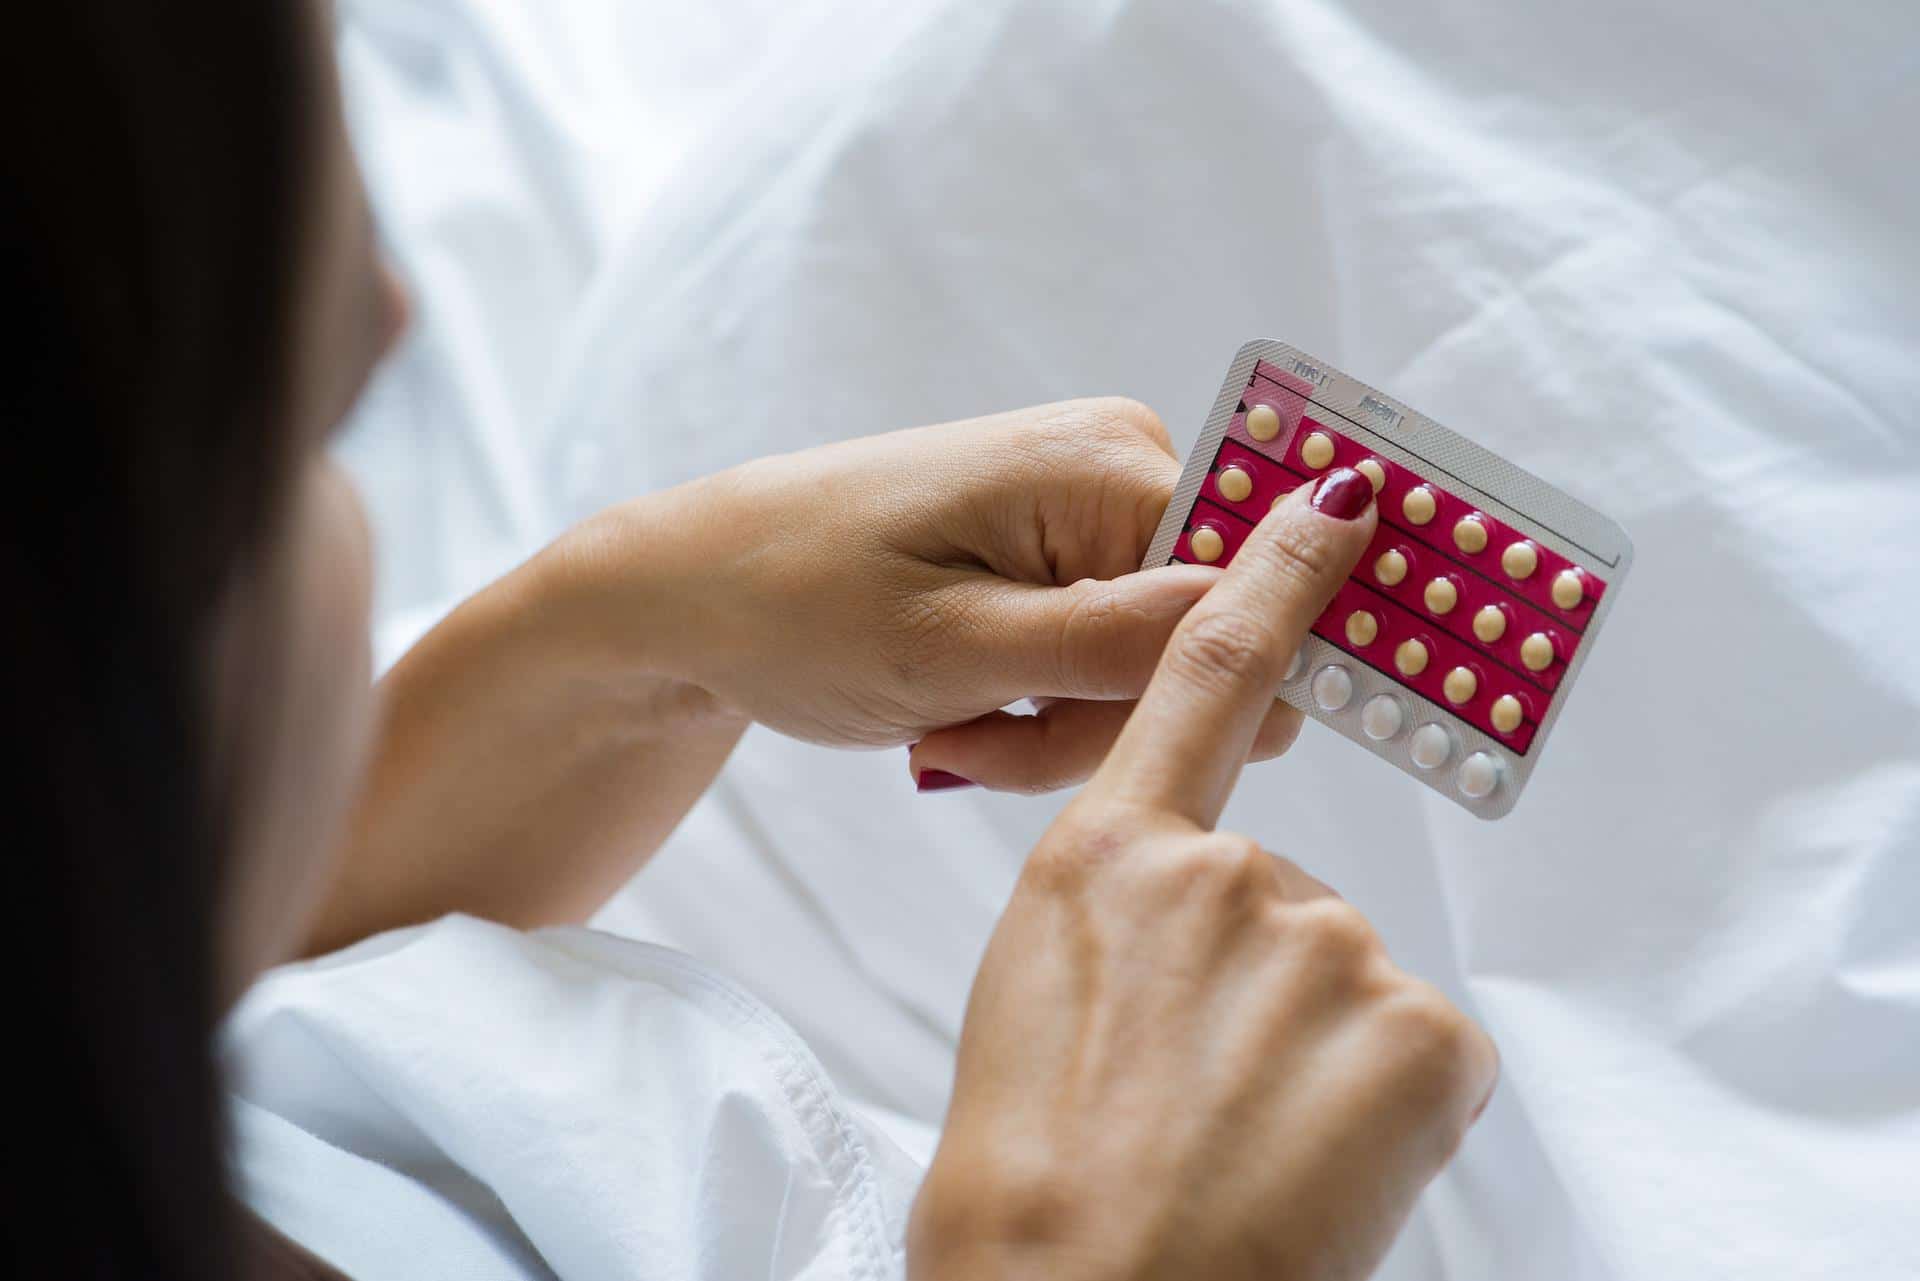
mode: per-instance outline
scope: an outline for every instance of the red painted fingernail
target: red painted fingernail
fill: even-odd
[[[1311,505],[1317,510],[1336,519],[1353,520],[1363,513],[1373,498],[1373,489],[1370,481],[1358,472],[1347,468],[1340,468],[1330,473],[1321,480],[1311,497]]]
[[[976,786],[973,781],[944,770],[930,768],[921,770],[916,779],[916,790],[921,793],[940,791]]]

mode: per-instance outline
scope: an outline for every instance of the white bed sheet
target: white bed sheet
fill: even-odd
[[[1280,336],[1367,378],[1618,518],[1637,541],[1636,572],[1520,809],[1484,826],[1312,727],[1287,762],[1250,772],[1226,818],[1318,871],[1377,920],[1397,958],[1462,999],[1495,1034],[1506,1066],[1496,1102],[1381,1273],[1390,1278],[1908,1277],[1920,1272],[1920,660],[1920,165],[1920,11],[1908,5],[1355,3],[774,3],[769,0],[346,0],[342,46],[352,120],[385,232],[422,305],[421,324],[346,445],[381,533],[380,647],[389,658],[452,601],[599,505],[775,450],[1072,395],[1124,391],[1158,406],[1184,450],[1241,340]],[[755,732],[680,834],[599,923],[684,948],[738,975],[800,1029],[844,1090],[900,1116],[902,1138],[923,1150],[940,1118],[970,972],[1023,854],[1058,802],[911,792],[901,753],[834,754]]]

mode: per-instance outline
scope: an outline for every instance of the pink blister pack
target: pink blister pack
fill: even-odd
[[[1548,484],[1358,380],[1283,343],[1261,339],[1240,348],[1142,567],[1178,562],[1226,566],[1260,518],[1284,495],[1338,467],[1355,468],[1374,484],[1380,516],[1377,534],[1288,669],[1279,697],[1482,818],[1504,816],[1522,793],[1632,562],[1632,545],[1620,526]]]

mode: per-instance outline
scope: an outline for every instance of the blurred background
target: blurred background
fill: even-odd
[[[899,0],[341,0],[341,49],[352,125],[390,250],[415,292],[420,322],[345,443],[381,536],[378,650],[387,662],[457,600],[596,508],[773,451],[1077,395],[1124,392],[1158,408],[1183,455],[1244,339],[1283,338],[1380,387],[1618,519],[1637,542],[1636,568],[1517,812],[1484,825],[1311,723],[1287,760],[1249,772],[1226,819],[1319,874],[1374,917],[1399,962],[1441,984],[1487,1025],[1504,1052],[1504,1083],[1458,1163],[1430,1192],[1382,1275],[1389,1278],[1913,1277],[1920,1265],[1920,657],[1920,10],[1909,4],[1362,2]],[[829,753],[755,730],[681,833],[598,923],[688,950],[740,978],[802,1031],[840,1084],[924,1155],[938,1132],[969,978],[1020,862],[1061,801],[913,792],[903,753]]]

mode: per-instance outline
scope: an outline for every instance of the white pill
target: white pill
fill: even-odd
[[[1488,531],[1484,522],[1475,514],[1463,518],[1456,523],[1453,532],[1453,539],[1456,545],[1463,553],[1474,554],[1484,550],[1488,542]]]
[[[1335,458],[1335,449],[1333,441],[1326,433],[1314,432],[1308,435],[1301,446],[1300,452],[1303,462],[1311,468],[1318,470],[1326,468]]]
[[[1412,525],[1425,525],[1433,519],[1438,508],[1432,490],[1424,485],[1409,490],[1402,501],[1402,514]]]
[[[1571,610],[1580,605],[1585,595],[1584,575],[1576,567],[1561,571],[1554,579],[1551,586],[1551,597],[1555,605],[1564,610]]]
[[[1222,496],[1233,502],[1238,502],[1247,498],[1252,490],[1252,480],[1248,473],[1240,467],[1231,465],[1220,471],[1216,482],[1218,490]]]
[[[1452,745],[1451,736],[1443,726],[1437,723],[1430,723],[1417,728],[1410,738],[1409,749],[1411,759],[1418,768],[1429,770],[1437,768],[1446,762],[1451,752]]]
[[[1408,571],[1408,562],[1401,550],[1389,548],[1376,559],[1374,566],[1374,576],[1379,583],[1386,586],[1395,586],[1403,581]]]
[[[1461,793],[1470,799],[1479,800],[1489,796],[1495,789],[1500,779],[1501,767],[1497,759],[1485,752],[1474,752],[1463,761],[1457,773],[1456,782]]]
[[[1245,422],[1247,432],[1254,440],[1263,442],[1272,440],[1280,431],[1280,422],[1277,412],[1267,404],[1255,405],[1248,413]]]
[[[1330,712],[1339,711],[1348,705],[1353,695],[1352,677],[1346,668],[1338,665],[1330,665],[1319,670],[1313,678],[1311,690],[1316,703],[1322,710]]]
[[[1192,532],[1189,539],[1191,549],[1198,560],[1209,563],[1218,559],[1224,551],[1224,542],[1221,535],[1212,528],[1202,527]]]
[[[1508,576],[1517,580],[1524,579],[1533,574],[1537,568],[1538,562],[1537,550],[1531,542],[1521,540],[1508,545],[1502,554],[1501,561],[1503,570]]]
[[[1381,694],[1370,699],[1362,708],[1361,721],[1363,732],[1371,739],[1384,742],[1398,734],[1403,726],[1405,717],[1404,707],[1399,700],[1389,695]]]
[[[1384,485],[1386,477],[1383,465],[1375,458],[1367,458],[1356,463],[1354,469],[1367,478],[1376,494],[1380,492]]]

